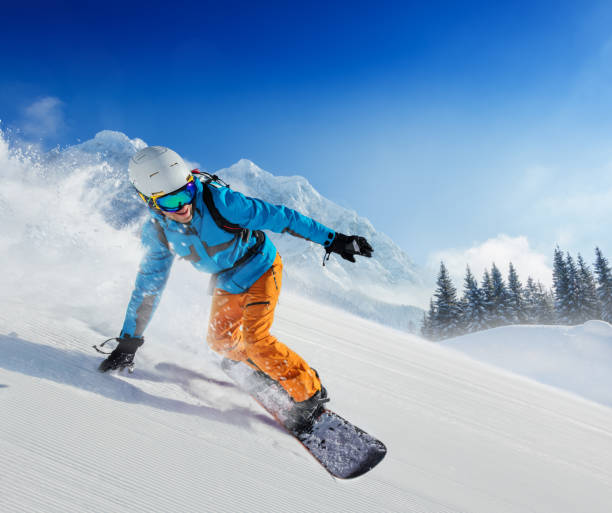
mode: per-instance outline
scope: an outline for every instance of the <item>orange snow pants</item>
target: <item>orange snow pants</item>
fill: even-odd
[[[270,332],[281,286],[282,270],[282,260],[277,252],[274,264],[246,292],[239,294],[232,294],[218,288],[214,290],[207,339],[209,345],[214,351],[231,360],[242,361],[254,368],[262,371],[280,384],[295,401],[303,401],[309,398],[321,388],[320,380],[304,359],[276,339]]]

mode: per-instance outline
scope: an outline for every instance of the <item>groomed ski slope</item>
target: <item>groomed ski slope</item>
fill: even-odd
[[[443,344],[458,350],[480,361],[486,362],[546,384],[568,391],[606,406],[612,407],[612,327],[609,323],[597,320],[590,320],[581,325],[573,326],[522,325],[506,326],[469,334],[444,341]]]
[[[90,347],[104,338],[97,327],[71,316],[69,311],[3,298],[0,309],[0,511],[5,512],[317,512],[468,512],[472,513],[541,512],[609,512],[612,501],[612,409],[469,359],[458,352],[297,297],[283,295],[278,310],[275,333],[317,367],[333,398],[332,408],[383,440],[390,450],[386,459],[368,475],[353,481],[335,481],[249,398],[229,383],[199,339],[179,344],[150,337],[138,356],[134,375],[101,375],[95,370],[100,358]]]

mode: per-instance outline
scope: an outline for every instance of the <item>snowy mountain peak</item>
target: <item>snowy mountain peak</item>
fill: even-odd
[[[94,138],[68,148],[63,153],[75,155],[79,153],[85,155],[90,155],[104,159],[109,159],[118,164],[128,161],[131,156],[136,152],[148,145],[140,138],[131,139],[121,132],[108,130],[104,130],[97,133]]]
[[[242,158],[231,167],[240,170],[242,173],[255,175],[256,176],[260,174],[265,174],[270,175],[272,174],[265,171],[250,160],[245,158]]]

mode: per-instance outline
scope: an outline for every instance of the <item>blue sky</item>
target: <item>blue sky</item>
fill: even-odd
[[[110,129],[172,148],[212,171],[246,157],[273,174],[299,174],[307,177],[323,195],[368,217],[377,228],[387,233],[421,265],[445,258],[462,270],[467,262],[514,259],[519,271],[545,274],[556,243],[591,260],[595,244],[612,256],[608,224],[612,210],[612,7],[604,2],[198,2],[98,4],[59,2],[4,7],[0,51],[0,117],[5,127],[19,128],[24,136],[50,147],[88,139],[101,129]]]

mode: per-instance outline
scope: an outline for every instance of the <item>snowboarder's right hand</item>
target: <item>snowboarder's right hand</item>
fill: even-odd
[[[140,346],[144,343],[144,337],[131,337],[125,336],[115,339],[119,342],[117,346],[110,354],[100,365],[97,369],[101,372],[105,372],[118,369],[121,371],[127,367],[131,373],[133,370],[133,362],[135,353]]]

